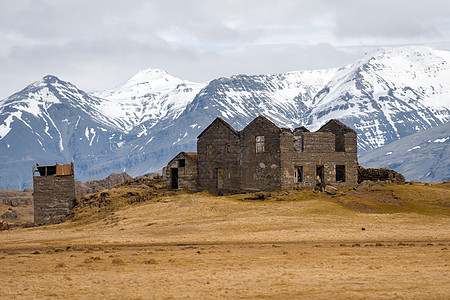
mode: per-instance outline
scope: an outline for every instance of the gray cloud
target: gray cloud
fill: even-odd
[[[370,0],[360,1],[344,0],[337,2],[338,1],[329,2],[336,13],[335,16],[336,25],[335,30],[340,37],[376,37],[399,38],[424,37],[434,37],[440,35],[439,27],[443,23],[450,23],[450,4],[448,1],[436,0],[420,1],[390,0]]]
[[[362,52],[382,45],[397,44],[430,44],[445,48],[450,44],[450,5],[445,1],[431,0],[427,1],[347,0],[340,1],[324,0],[311,1],[281,0],[253,0],[193,1],[171,0],[162,1],[76,0],[16,0],[0,2],[0,99],[5,97],[48,74],[53,74],[86,90],[112,88],[145,67],[161,68],[180,78],[196,81],[205,81],[215,77],[241,73],[276,73],[301,69],[334,67],[346,64],[360,56]]]

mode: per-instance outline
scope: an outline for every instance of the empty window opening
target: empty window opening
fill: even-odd
[[[256,136],[256,153],[261,153],[265,152],[265,137],[263,136]]]
[[[179,159],[178,162],[178,166],[181,167],[185,167],[185,159]]]
[[[342,134],[335,134],[335,151],[338,152],[345,152],[345,136]]]
[[[207,155],[212,155],[212,145],[210,144],[208,145],[207,146]]]
[[[336,182],[344,182],[346,181],[345,170],[345,165],[336,165]]]
[[[303,166],[298,166],[294,167],[294,181],[297,182],[303,182]]]
[[[225,146],[226,150],[226,153],[230,153],[231,152],[231,148],[230,144],[226,144],[226,148]]]

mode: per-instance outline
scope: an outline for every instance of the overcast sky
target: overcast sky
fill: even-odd
[[[194,81],[203,82],[217,77],[243,73],[248,74],[277,73],[295,70],[325,68],[341,66],[353,61],[367,52],[384,46],[425,45],[438,49],[450,50],[450,0],[230,0],[13,0],[0,0],[0,100],[49,74],[73,83],[83,90],[89,91],[113,88],[141,70],[148,68],[160,68],[179,78]]]

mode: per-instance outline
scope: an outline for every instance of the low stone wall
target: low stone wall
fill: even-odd
[[[387,181],[395,183],[404,183],[405,179],[403,175],[393,170],[392,170],[385,168],[375,169],[377,168],[366,168],[359,166],[358,167],[358,183],[360,183],[366,180],[371,181]]]

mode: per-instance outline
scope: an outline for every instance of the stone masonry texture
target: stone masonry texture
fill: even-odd
[[[285,189],[292,189],[313,188],[319,185],[350,186],[357,184],[358,172],[356,132],[339,121],[335,120],[330,120],[316,132],[310,132],[304,127],[297,128],[292,131],[286,128],[280,128],[263,116],[259,116],[251,122],[240,132],[234,130],[231,126],[218,117],[199,135],[197,145],[197,164],[183,167],[189,169],[188,173],[185,168],[178,170],[177,188],[188,188],[198,190],[209,190],[219,192],[256,191],[267,191]],[[164,187],[173,188],[172,181],[176,178],[172,174],[177,167],[176,163],[183,156],[182,152],[170,162],[163,172],[164,178]],[[188,179],[182,178],[182,174],[189,174]]]

